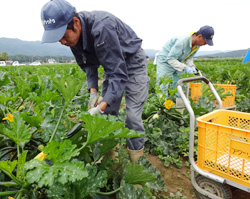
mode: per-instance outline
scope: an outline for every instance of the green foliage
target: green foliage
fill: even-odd
[[[248,98],[246,98],[242,100],[238,103],[237,104],[237,110],[248,113],[250,112],[250,99]]]
[[[12,140],[18,145],[22,142],[28,142],[30,139],[32,135],[29,130],[28,126],[26,125],[25,125],[24,121],[20,115],[14,114],[14,120],[13,122],[9,122],[9,128],[8,126],[1,123],[0,126],[2,130],[0,130],[1,133],[8,137]]]
[[[152,174],[147,173],[144,171],[144,167],[140,165],[136,164],[132,162],[133,163],[130,163],[126,166],[125,171],[124,179],[126,183],[131,184],[136,184],[145,185],[145,183],[150,182],[155,180],[155,176]]]
[[[7,76],[7,72],[0,71],[0,85],[1,87],[6,85],[10,83],[10,81],[8,77]]]
[[[0,59],[8,61],[6,60],[8,60],[8,56],[7,52],[4,52],[0,53]]]
[[[96,116],[92,116],[88,114],[82,114],[78,117],[85,122],[81,125],[88,131],[88,137],[86,143],[86,144],[90,144],[97,141],[111,139],[115,138],[130,137],[139,137],[138,133],[134,131],[127,128],[122,128],[125,124],[126,123],[119,122],[115,122],[107,121],[103,118]]]
[[[146,183],[147,187],[155,193],[162,192],[160,193],[165,192],[167,191],[165,187],[165,183],[163,178],[162,177],[160,172],[154,167],[151,164],[146,157],[142,156],[141,156],[139,160],[135,163],[137,163],[144,166],[144,172],[152,174],[155,174],[153,175],[157,178],[154,181]]]
[[[79,152],[76,148],[76,145],[72,145],[70,141],[67,140],[59,144],[56,140],[51,142],[43,149],[44,153],[47,154],[46,158],[52,162],[52,165],[46,163],[46,161],[42,161],[35,159],[30,161],[25,164],[24,168],[27,172],[27,179],[29,183],[38,182],[38,187],[47,186],[51,186],[57,182],[61,184],[64,184],[68,182],[74,182],[82,179],[88,176],[88,174],[85,168],[83,163],[76,160],[70,160],[79,154]]]
[[[166,198],[168,199],[189,199],[185,196],[183,196],[183,194],[179,191],[177,192],[175,193],[177,194],[172,193],[171,191],[170,195],[171,196]]]
[[[54,85],[59,91],[63,96],[65,100],[65,106],[67,106],[72,100],[79,91],[82,85],[83,79],[79,79],[75,77],[71,76],[66,76],[68,77],[57,77],[53,79]]]
[[[206,86],[206,83],[202,82],[202,91],[201,89],[202,95],[203,97],[207,97],[209,101],[213,101],[216,100],[216,99],[212,92],[208,86]],[[228,96],[233,96],[233,94],[228,91],[226,93],[225,90],[223,87],[220,87],[216,85],[214,85],[214,87],[216,91],[220,97],[222,101]]]
[[[17,161],[12,161],[14,162],[8,161],[0,161],[0,169],[5,171],[9,173],[12,173],[15,168],[17,164]]]
[[[135,199],[133,198],[148,199],[153,199],[153,197],[152,196],[148,196],[143,190],[139,188],[137,190],[133,185],[127,184],[125,184],[122,180],[122,187],[119,193],[118,194],[118,198]]]
[[[121,198],[154,198],[165,190],[165,183],[160,174],[145,157],[141,157],[137,164],[129,163],[128,154],[123,148],[117,149],[118,155],[115,160],[111,160],[108,151],[121,142],[124,146],[126,137],[137,137],[138,133],[125,128],[123,122],[119,122],[117,118],[103,115],[91,116],[86,112],[89,94],[85,76],[77,65],[63,65],[43,66],[35,67],[31,66],[9,67],[0,68],[0,145],[1,151],[0,178],[5,189],[15,190],[11,196],[41,198],[88,198],[96,194],[111,195]],[[144,126],[146,131],[145,151],[157,155],[162,160],[166,166],[172,164],[179,168],[183,166],[181,160],[189,155],[189,115],[186,109],[181,114],[174,105],[168,109],[164,104],[167,100],[175,101],[176,89],[172,89],[172,79],[162,79],[164,85],[168,84],[168,98],[161,96],[162,89],[156,85],[155,66],[149,63],[148,68],[148,73],[150,77],[148,100],[145,104],[143,111]],[[236,96],[237,110],[249,112],[250,85],[248,80],[249,64],[243,64],[236,60],[222,60],[202,61],[196,60],[197,67],[202,70],[202,74],[214,83],[231,84],[237,84]],[[213,111],[216,107],[206,87],[203,86],[205,96],[199,98],[198,103],[194,103],[190,98],[190,104],[196,117]],[[37,147],[40,143],[45,145],[43,152],[47,154],[47,158],[44,162],[32,158],[38,153]],[[65,134],[80,120],[83,127],[73,136],[69,138]],[[164,193],[163,198],[178,198],[183,199],[186,198],[178,193],[168,196]],[[14,122],[1,120],[10,113],[14,115]],[[197,127],[195,133],[195,157],[197,154]],[[136,183],[143,184],[142,188],[136,189],[131,185]],[[103,68],[99,68],[99,76],[103,77]],[[125,112],[121,111],[120,118],[124,118]],[[55,137],[48,143],[54,133]],[[25,191],[20,193],[21,187]],[[222,94],[223,90],[217,90]],[[24,107],[23,111],[18,109]],[[188,74],[181,77],[188,77]]]

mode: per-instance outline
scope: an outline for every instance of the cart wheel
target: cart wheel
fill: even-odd
[[[206,191],[211,193],[224,199],[232,199],[232,194],[230,186],[227,186],[229,185],[219,183],[200,175],[197,175],[196,177],[196,181],[200,188],[204,189]],[[198,199],[209,199],[209,197],[203,195],[194,189],[195,194]]]

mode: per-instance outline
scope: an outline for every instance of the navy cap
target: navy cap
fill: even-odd
[[[41,10],[41,20],[45,30],[42,38],[42,42],[40,43],[53,43],[58,41],[62,38],[66,31],[68,23],[70,23],[75,15],[76,13],[76,9],[71,4],[64,0],[51,0],[44,5]]]
[[[208,45],[213,46],[213,39],[212,41],[214,34],[214,29],[210,26],[206,26],[208,25],[201,27],[199,31],[199,32],[203,37]]]

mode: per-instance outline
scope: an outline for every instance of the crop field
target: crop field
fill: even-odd
[[[134,137],[139,136],[137,132],[125,128],[125,100],[122,101],[119,117],[100,115],[91,116],[87,111],[89,95],[85,73],[75,64],[55,64],[36,66],[8,66],[0,68],[0,199],[8,199],[12,197],[16,199],[92,199],[119,199],[196,199],[193,189],[178,188],[170,186],[170,178],[180,177],[163,174],[173,169],[182,176],[178,183],[187,182],[191,185],[188,156],[189,152],[189,112],[185,109],[182,114],[175,106],[175,94],[177,90],[172,87],[172,80],[167,77],[161,80],[163,85],[169,84],[167,100],[162,94],[162,90],[156,84],[156,66],[148,60],[148,74],[150,78],[148,99],[144,106],[143,115],[144,126],[146,131],[145,156],[141,157],[136,164],[129,161],[129,157],[126,148],[126,137]],[[250,63],[242,64],[242,59],[198,59],[193,61],[205,77],[215,84],[236,85],[235,102],[237,111],[250,113]],[[196,117],[206,114],[216,109],[213,96],[206,95],[207,89],[202,85],[203,94],[196,103],[190,98],[191,105]],[[104,72],[102,67],[99,67],[99,91],[100,91]],[[112,157],[110,152],[118,143],[122,143],[120,147],[116,149],[117,157]],[[197,158],[197,142],[198,132],[196,126],[194,154]],[[224,99],[231,94],[217,89],[221,98]],[[184,74],[183,78],[190,77],[195,75]],[[233,195],[234,199],[242,199],[237,195]]]

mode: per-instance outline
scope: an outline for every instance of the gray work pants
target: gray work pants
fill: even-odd
[[[127,66],[129,79],[126,84],[125,90],[126,112],[126,119],[125,123],[127,128],[135,130],[141,134],[145,134],[142,118],[142,112],[144,103],[147,99],[148,93],[148,86],[149,78],[147,74],[147,63],[146,56],[143,50],[141,48],[137,53],[126,58],[126,62]],[[134,138],[127,138],[127,145],[129,149],[134,150],[139,150],[143,148],[144,144],[144,137],[136,137]],[[113,105],[108,105],[103,114],[109,114],[118,116],[120,106],[121,102],[123,96],[121,96]],[[102,89],[102,96],[104,96],[106,92],[108,84],[108,79],[104,74],[104,79]]]

